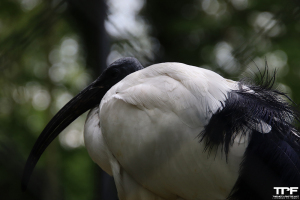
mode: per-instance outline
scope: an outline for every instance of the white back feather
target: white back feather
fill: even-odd
[[[129,75],[120,82],[110,89],[101,102],[101,106],[111,98],[121,99],[127,103],[134,105],[143,110],[147,110],[155,108],[171,110],[187,125],[193,127],[204,126],[208,121],[212,113],[221,107],[221,103],[225,100],[229,91],[237,88],[236,82],[225,79],[212,71],[180,63],[163,63],[159,64],[153,65],[145,69]]]

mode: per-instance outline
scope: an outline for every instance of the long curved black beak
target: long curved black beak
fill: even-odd
[[[29,180],[34,168],[38,161],[40,157],[49,144],[57,137],[62,130],[63,130],[72,122],[82,114],[88,110],[98,105],[105,94],[109,88],[106,88],[100,84],[100,77],[82,91],[65,105],[50,121],[44,129],[38,138],[27,160],[24,170],[22,180],[22,191],[26,190]]]
[[[29,180],[34,168],[43,152],[47,147],[58,135],[62,131],[72,122],[82,114],[88,110],[98,105],[107,91],[114,85],[120,81],[125,77],[130,74],[136,71],[143,69],[143,67],[137,59],[129,57],[127,58],[122,58],[114,62],[92,83],[71,100],[53,117],[44,129],[38,138],[27,160],[24,170],[22,180],[22,187],[23,191],[26,190]]]

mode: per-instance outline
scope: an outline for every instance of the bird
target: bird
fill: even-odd
[[[120,200],[219,200],[223,199],[234,200],[272,199],[277,193],[276,187],[300,187],[300,134],[295,125],[300,117],[295,105],[286,94],[274,88],[275,77],[267,72],[260,72],[261,81],[258,85],[246,80],[235,81],[225,78],[210,70],[181,63],[171,62],[155,64],[144,68],[136,58],[126,57],[113,62],[99,77],[65,105],[49,122],[38,138],[32,149],[25,166],[22,181],[22,188],[26,188],[33,170],[43,152],[62,130],[83,113],[89,110],[84,129],[85,146],[92,160],[114,178]],[[299,191],[294,188],[293,195],[299,195]]]

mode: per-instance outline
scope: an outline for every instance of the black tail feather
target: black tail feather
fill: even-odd
[[[271,199],[275,192],[274,187],[300,187],[300,132],[295,128],[295,123],[299,122],[300,115],[291,99],[284,93],[274,89],[276,71],[270,76],[267,68],[263,73],[259,72],[261,77],[259,85],[252,84],[245,81],[241,81],[239,90],[232,91],[227,94],[227,98],[220,108],[212,116],[209,122],[204,129],[199,135],[200,141],[205,143],[205,150],[209,153],[215,148],[221,147],[227,158],[228,154],[236,136],[240,134],[245,137],[249,137],[250,141],[246,150],[240,169],[239,177],[228,199],[232,200],[243,199]]]

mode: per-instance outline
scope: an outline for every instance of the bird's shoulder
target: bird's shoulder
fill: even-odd
[[[140,109],[145,110],[158,108],[167,112],[173,112],[181,118],[182,118],[191,126],[198,126],[199,123],[192,122],[192,119],[201,119],[197,121],[203,124],[209,119],[209,113],[213,113],[221,106],[221,102],[225,100],[228,92],[233,89],[237,88],[236,82],[222,78],[223,77],[212,71],[180,63],[161,63],[159,64],[153,65],[129,75],[109,90],[103,99],[101,104],[103,105],[113,99],[118,99],[135,106]]]

